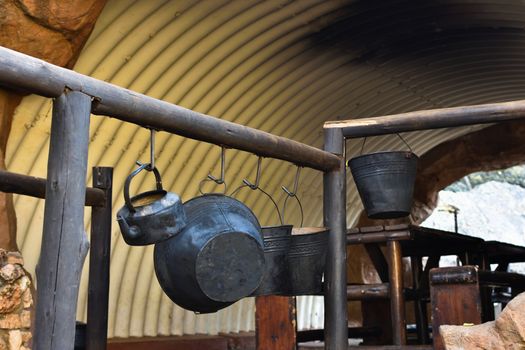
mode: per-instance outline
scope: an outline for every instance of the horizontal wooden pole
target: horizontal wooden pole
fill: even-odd
[[[18,174],[2,170],[0,170],[0,192],[13,193],[39,198],[45,199],[46,195],[46,179],[30,176]],[[86,193],[85,206],[105,206],[105,192],[100,189],[87,187]]]
[[[253,153],[260,156],[279,159],[323,171],[330,171],[338,168],[340,163],[338,156],[299,142],[197,112],[163,101],[63,68],[51,64],[41,60],[0,46],[0,85],[11,89],[16,88],[47,97],[56,97],[61,95],[65,89],[80,91],[93,97],[94,101],[92,109],[93,114],[109,116],[145,127],[161,130],[193,139]]]
[[[351,285],[347,285],[347,300],[361,300],[380,299],[384,299],[389,298],[390,294],[389,289],[390,288],[388,283],[380,283],[378,284],[371,284]]]
[[[388,231],[368,233],[347,233],[346,239],[347,245],[358,244],[383,243],[392,240],[407,240],[412,238],[410,231],[406,230],[401,231]]]
[[[324,124],[324,129],[338,128],[342,129],[343,133],[346,138],[353,138],[389,134],[402,132],[462,126],[480,124],[494,123],[525,118],[525,100],[488,104],[418,111],[371,118],[362,118],[339,121],[329,121]]]

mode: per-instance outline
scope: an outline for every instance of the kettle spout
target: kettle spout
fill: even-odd
[[[141,235],[142,237],[142,233],[138,227],[134,225],[130,227],[124,217],[118,216],[117,217],[117,221],[119,225],[121,232],[125,239],[125,241],[131,241],[138,239]]]

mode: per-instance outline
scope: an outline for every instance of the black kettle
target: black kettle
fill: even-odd
[[[124,193],[125,205],[117,212],[117,220],[123,237],[126,243],[133,246],[153,244],[168,239],[179,233],[186,225],[187,220],[181,199],[177,194],[165,191],[162,186],[162,182],[160,174],[156,167],[152,168],[150,164],[142,164],[126,178],[124,189]],[[129,191],[131,180],[142,170],[152,171],[156,179],[156,189],[154,190],[145,192],[130,198]]]

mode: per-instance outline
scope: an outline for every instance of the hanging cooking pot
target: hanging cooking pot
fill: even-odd
[[[287,258],[291,288],[287,295],[320,295],[323,291],[323,276],[325,271],[327,246],[328,240],[328,230],[323,227],[301,227],[293,230],[290,247]]]
[[[260,285],[265,269],[265,260],[260,225],[252,211],[242,203],[230,197],[220,194],[206,194],[187,201],[183,206],[189,223],[180,234],[156,244],[154,252],[154,265],[157,278],[163,290],[174,303],[186,309],[201,313],[215,312],[251,294]]]
[[[129,175],[126,180],[124,186],[124,195],[125,205],[117,212],[117,220],[123,237],[126,243],[130,245],[146,245],[156,243],[172,237],[180,232],[186,226],[186,217],[181,200],[177,194],[165,191],[163,188],[160,174],[156,168],[149,169],[150,164],[141,164],[138,168]],[[130,198],[129,189],[132,179],[144,169],[154,172],[156,180],[156,189],[151,191],[145,192]]]
[[[291,289],[291,283],[289,269],[288,258],[292,237],[292,225],[282,225],[276,226],[263,227],[262,232],[264,243],[264,252],[266,263],[266,268],[263,280],[258,288],[254,291],[253,295],[257,296],[262,295],[279,295],[285,293],[289,293]]]
[[[418,157],[414,153],[405,151],[399,151],[397,152],[381,152],[362,155],[351,159],[348,163],[366,212],[369,218],[376,219],[392,219],[406,216],[410,214],[413,198],[413,192],[416,175]]]

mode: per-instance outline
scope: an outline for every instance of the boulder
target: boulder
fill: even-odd
[[[454,326],[444,325],[440,327],[440,332],[445,346],[447,350],[479,350],[483,349],[490,350],[521,350],[525,349],[525,315],[522,310],[525,310],[525,292],[514,298],[504,309],[495,321],[487,322],[483,324],[471,326]]]

